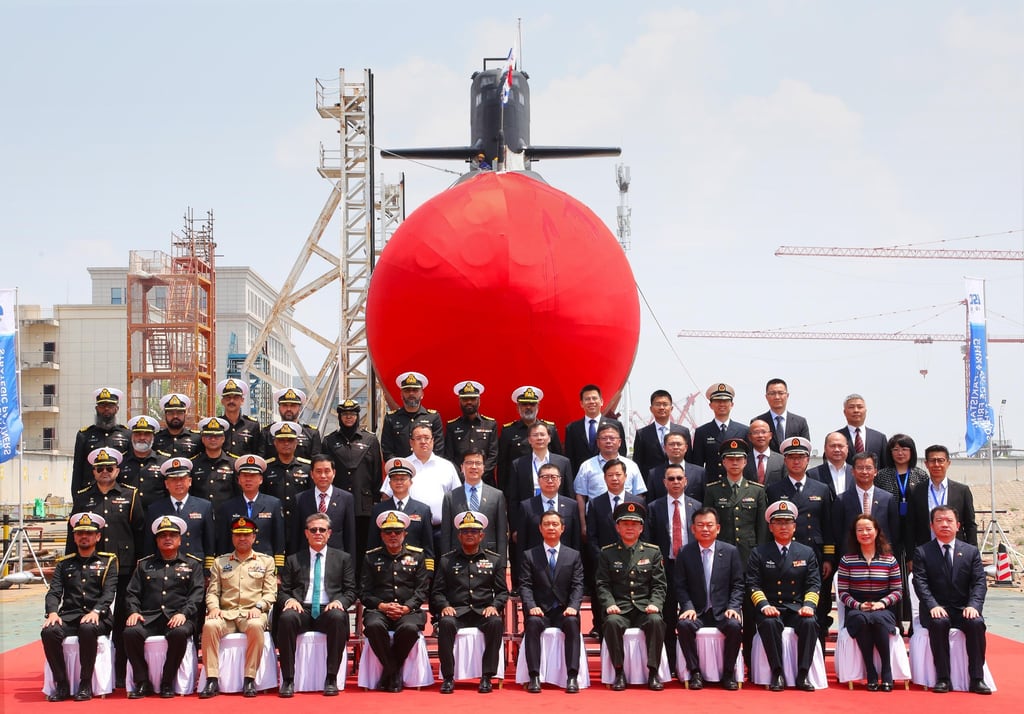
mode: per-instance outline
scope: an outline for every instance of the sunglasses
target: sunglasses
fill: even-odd
[[[684,477],[674,476],[676,477],[665,477],[665,480],[671,482],[680,482],[684,480]]]
[[[308,532],[316,534],[320,534],[328,532],[329,528],[319,527],[306,528]]]
[[[115,468],[113,465],[104,465],[102,466],[94,466],[93,470],[98,473],[113,472]]]

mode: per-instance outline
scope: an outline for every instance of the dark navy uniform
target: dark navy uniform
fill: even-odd
[[[203,449],[200,434],[185,427],[179,434],[172,434],[165,428],[155,433],[153,447],[155,451],[167,457],[174,456],[192,458],[200,453]]]
[[[604,637],[612,664],[621,669],[624,658],[623,647],[623,635],[627,627],[640,627],[645,633],[649,667],[657,668],[663,650],[665,625],[662,613],[667,592],[667,583],[661,550],[657,545],[639,541],[629,548],[620,540],[602,548],[598,558],[596,578],[596,598],[604,619]],[[618,614],[607,614],[607,608],[615,605],[622,611]],[[648,604],[659,608],[657,613],[644,612]]]
[[[238,423],[231,424],[225,416],[217,417],[228,424],[225,434],[224,451],[237,455],[258,454],[261,446],[261,428],[259,422],[241,413]]]
[[[704,506],[714,507],[718,513],[721,530],[717,539],[739,547],[741,562],[745,564],[749,558],[751,551],[758,545],[768,540],[768,531],[764,516],[767,504],[764,486],[743,478],[739,481],[735,490],[732,483],[725,477],[706,486],[705,491]]]
[[[150,505],[167,495],[160,469],[161,465],[167,458],[154,452],[140,459],[130,448],[121,464],[117,480],[122,483],[136,488],[143,507],[148,509]]]
[[[528,439],[530,427],[520,419],[503,425],[498,441],[497,474],[499,487],[504,489],[513,472],[513,464],[516,459],[532,452]],[[537,419],[548,425],[551,438],[548,448],[551,452],[562,455],[563,450],[555,423],[547,420]],[[574,474],[562,474],[563,482],[567,481],[571,484]]]
[[[131,452],[131,433],[124,425],[116,425],[107,430],[94,425],[89,425],[81,428],[76,437],[71,482],[71,492],[72,496],[93,482],[92,467],[87,458],[92,451],[99,448],[109,448],[119,451],[123,456]]]
[[[410,444],[411,430],[414,425],[423,424],[430,426],[434,437],[433,453],[439,456],[444,456],[445,450],[445,437],[441,417],[436,410],[421,407],[415,412],[408,412],[403,407],[387,413],[384,419],[380,441],[385,462],[396,457],[407,457],[412,453]]]
[[[445,457],[460,470],[464,453],[472,447],[480,449],[484,454],[484,482],[491,486],[495,485],[495,470],[498,452],[498,425],[495,419],[478,414],[474,419],[467,419],[464,415],[448,421],[445,436]]]
[[[190,494],[211,502],[216,512],[228,499],[240,494],[234,470],[234,461],[237,455],[224,451],[217,459],[212,459],[204,452],[193,459],[192,484],[189,490]]]
[[[373,527],[372,521],[374,506],[379,500],[383,474],[381,446],[375,434],[357,426],[350,430],[340,428],[324,438],[322,446],[323,453],[331,457],[336,472],[332,485],[353,495],[356,535],[356,554],[365,553],[368,547],[368,535]],[[363,563],[357,561],[357,573]]]
[[[96,658],[97,638],[111,633],[113,621],[112,605],[115,599],[118,579],[118,559],[113,553],[95,552],[89,557],[80,557],[77,552],[58,559],[45,600],[45,614],[58,613],[63,623],[43,628],[41,634],[42,644],[55,681],[59,684],[69,682],[63,654],[63,643],[67,636],[78,636],[82,683],[91,683]],[[93,610],[99,615],[99,623],[95,625],[80,625],[81,617]]]
[[[194,556],[202,561],[207,575],[218,553],[217,546],[217,525],[215,521],[215,509],[209,501],[190,494],[185,500],[180,513],[176,509],[172,499],[168,496],[149,507],[146,513],[146,519],[150,522],[159,516],[171,515],[179,517],[187,523],[187,531],[181,537],[180,553]],[[155,539],[151,538],[145,554],[152,555],[157,554]]]
[[[298,434],[295,456],[310,460],[321,451],[321,436],[316,427],[306,424],[300,424],[301,430]],[[261,449],[260,453],[269,463],[270,459],[277,457],[277,451],[274,445],[274,437],[270,431],[270,425],[261,430]]]
[[[363,605],[363,633],[383,666],[384,673],[393,673],[399,671],[425,625],[426,613],[420,608],[429,596],[430,578],[426,563],[426,555],[422,548],[404,544],[398,553],[392,556],[385,547],[374,548],[366,553],[361,576],[361,601]],[[394,620],[377,609],[383,603],[398,603],[409,608],[410,612]],[[393,643],[388,632],[394,632]]]
[[[188,642],[195,634],[195,622],[204,598],[204,573],[202,561],[192,555],[180,553],[174,558],[166,561],[159,553],[141,559],[127,586],[127,614],[140,614],[143,619],[135,625],[124,628],[124,644],[127,656],[132,665],[134,681],[140,683],[148,680],[149,672],[144,653],[145,638],[149,636],[166,636],[167,650],[161,682],[168,685],[173,681],[186,650]],[[168,621],[177,613],[185,617],[185,623],[173,628],[168,628]]]
[[[94,483],[76,493],[72,508],[73,512],[92,512],[100,515],[107,521],[96,549],[115,554],[120,565],[124,588],[137,560],[143,553],[145,522],[143,508],[137,492],[133,487],[117,483],[104,495]],[[72,529],[69,525],[66,552],[70,554],[76,551]]]
[[[436,567],[431,595],[431,609],[437,618],[438,650],[442,679],[452,679],[454,675],[454,644],[457,631],[460,627],[478,627],[485,637],[482,671],[483,676],[492,677],[496,675],[503,631],[502,614],[508,598],[505,558],[497,553],[481,549],[473,555],[468,555],[461,548],[440,557]],[[442,609],[449,606],[455,609],[455,616],[440,616]],[[488,607],[494,607],[499,615],[486,617],[482,613]]]
[[[267,459],[267,468],[264,474],[264,479],[260,487],[261,492],[277,498],[281,503],[285,524],[286,553],[290,554],[308,546],[302,533],[304,529],[304,523],[300,522],[296,500],[297,494],[314,486],[310,478],[311,464],[309,459],[296,456],[291,463],[285,464],[273,457]]]

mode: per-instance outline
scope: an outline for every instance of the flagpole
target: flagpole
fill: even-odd
[[[22,351],[20,321],[20,288],[15,286],[15,314],[14,318],[15,332],[15,353],[18,358],[16,365],[16,381],[19,406],[19,410],[23,412],[24,406],[21,360]],[[18,505],[19,521],[18,526],[24,534],[24,507],[23,488],[25,476],[24,443],[24,430],[23,428],[19,437],[18,452],[19,471],[18,486]],[[24,571],[22,548],[19,540],[18,550],[19,573]]]

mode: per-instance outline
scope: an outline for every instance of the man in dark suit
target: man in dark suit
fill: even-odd
[[[520,589],[524,618],[526,658],[529,676],[527,692],[541,693],[540,667],[541,651],[540,637],[544,629],[551,626],[557,627],[564,633],[564,651],[567,676],[565,693],[579,693],[577,677],[580,661],[580,610],[584,589],[583,565],[580,552],[561,543],[565,528],[564,517],[558,511],[548,511],[542,516],[538,529],[543,540],[541,544],[526,551],[523,555],[520,578]]]
[[[289,556],[281,573],[280,599],[283,603],[277,630],[277,641],[282,682],[279,691],[279,697],[289,698],[294,694],[294,678],[296,639],[302,633],[312,631],[325,633],[327,640],[326,678],[324,688],[324,696],[337,696],[339,692],[337,682],[340,666],[349,635],[349,619],[347,610],[356,600],[356,584],[352,559],[346,552],[328,546],[331,530],[329,517],[325,514],[317,512],[305,518],[305,536],[309,547]]]
[[[693,435],[693,449],[688,458],[691,462],[704,467],[707,472],[707,479],[710,484],[725,475],[721,465],[720,445],[726,441],[743,440],[745,444],[748,437],[748,427],[730,418],[734,400],[735,390],[727,383],[715,383],[705,391],[711,409],[715,415],[714,419],[698,427]]]
[[[815,617],[821,586],[818,565],[814,550],[792,538],[797,525],[798,508],[787,499],[773,502],[765,513],[774,539],[757,547],[751,555],[746,571],[746,587],[756,612],[756,623],[771,670],[769,690],[779,692],[785,689],[782,652],[782,635],[785,627],[793,627],[798,637],[798,668],[796,680],[797,688],[806,691],[815,691],[808,678],[818,636],[818,626]]]
[[[627,453],[625,435],[622,424],[614,418],[603,416],[602,411],[604,403],[600,388],[593,384],[588,384],[580,389],[580,404],[584,411],[584,418],[568,423],[565,433],[565,455],[570,460],[572,471],[575,475],[582,463],[598,454],[596,435],[602,425],[609,424],[616,426],[621,440],[617,452],[624,457]]]
[[[552,427],[546,422],[538,420],[529,429],[530,452],[514,460],[507,479],[502,486],[508,504],[516,504],[537,494],[540,486],[536,478],[540,467],[545,464],[552,464],[557,467],[561,475],[559,490],[560,494],[570,498],[574,498],[573,481],[575,474],[568,459],[564,456],[554,453],[550,449]]]
[[[781,453],[777,453],[771,446],[772,440],[772,432],[769,423],[760,418],[752,421],[749,426],[749,438],[752,449],[744,474],[749,481],[766,486],[781,479],[785,471],[785,464]]]
[[[581,528],[576,500],[559,494],[559,485],[563,478],[558,468],[553,463],[541,466],[538,476],[541,493],[521,501],[517,509],[517,518],[513,536],[520,554],[540,544],[543,540],[540,524],[544,513],[554,510],[562,516],[564,526],[561,538],[562,544],[579,551],[581,544]]]
[[[874,453],[878,460],[877,464],[881,467],[890,466],[890,456],[885,448],[888,440],[885,434],[865,426],[867,410],[864,398],[859,394],[854,393],[847,396],[844,401],[843,410],[848,423],[837,431],[847,439],[848,449],[847,463],[852,464],[853,456],[857,453],[865,452]]]
[[[637,430],[634,439],[632,457],[645,478],[656,467],[667,464],[670,460],[665,445],[665,436],[677,433],[683,436],[688,451],[692,445],[691,437],[688,427],[671,422],[673,403],[671,395],[667,390],[659,389],[652,392],[650,399],[650,408],[653,418],[653,422]]]
[[[314,455],[311,467],[311,478],[315,487],[301,492],[296,496],[296,509],[300,523],[304,524],[307,518],[314,513],[324,513],[330,522],[331,532],[327,545],[332,548],[343,550],[354,560],[359,552],[356,537],[356,525],[354,511],[354,497],[347,491],[332,484],[336,475],[334,463],[330,456],[324,454]],[[357,577],[360,570],[357,566]]]
[[[787,437],[799,436],[810,440],[809,428],[805,418],[787,410],[789,393],[787,383],[780,378],[771,378],[766,385],[766,399],[769,405],[769,411],[754,418],[768,424],[772,434],[770,442],[770,450],[780,452],[782,444]]]
[[[484,483],[485,457],[482,449],[474,446],[466,450],[463,455],[462,471],[464,482],[463,487],[454,489],[445,494],[442,506],[441,541],[443,545],[442,550],[446,553],[458,547],[453,519],[456,514],[469,510],[482,513],[487,517],[488,523],[481,547],[507,558],[508,550],[508,521],[507,508],[504,495],[500,490]]]
[[[498,440],[497,486],[504,489],[510,475],[514,461],[530,452],[531,446],[528,440],[530,427],[537,422],[542,422],[548,425],[551,440],[549,449],[560,456],[563,452],[556,425],[552,422],[538,418],[539,403],[543,397],[543,391],[535,386],[525,385],[514,390],[511,396],[512,401],[516,404],[520,418],[512,422],[505,423],[502,427]],[[569,479],[573,474],[568,473],[563,476]]]
[[[667,582],[672,583],[677,555],[689,539],[689,526],[694,515],[702,506],[701,502],[685,495],[687,477],[682,466],[670,465],[665,469],[663,486],[667,494],[651,502],[648,507],[647,538],[661,549]],[[675,622],[677,617],[677,602],[673,588],[668,587],[663,608],[664,618],[667,625]],[[668,658],[671,672],[675,673],[677,665],[674,648],[668,647]]]
[[[914,545],[921,545],[931,540],[930,517],[931,510],[939,505],[950,506],[956,509],[958,515],[959,527],[956,535],[958,539],[977,547],[977,524],[972,492],[967,485],[948,479],[946,475],[950,465],[949,450],[943,445],[932,445],[925,449],[925,462],[930,478],[928,482],[915,485],[911,487],[908,517],[911,531],[914,535],[915,541]]]
[[[855,457],[853,469],[855,484],[835,500],[832,520],[836,543],[837,559],[849,551],[849,541],[853,525],[860,514],[866,513],[874,517],[894,551],[899,547],[900,526],[896,499],[885,489],[875,487],[874,481],[877,471],[874,454],[865,453]]]
[[[678,601],[679,615],[676,624],[677,637],[689,671],[689,689],[701,689],[704,683],[695,642],[700,627],[716,627],[725,637],[722,666],[721,688],[731,691],[739,689],[734,675],[736,659],[739,653],[742,636],[742,622],[741,618],[745,571],[736,547],[717,540],[720,526],[716,509],[704,506],[694,514],[691,527],[693,538],[678,554],[670,587]]]
[[[986,627],[982,612],[987,589],[985,573],[977,547],[957,539],[961,527],[955,507],[940,505],[931,510],[931,529],[936,537],[917,548],[914,557],[913,584],[920,600],[920,621],[927,630],[937,678],[933,692],[945,693],[951,690],[950,673],[949,630],[956,627],[965,634],[971,693],[990,695],[992,690],[983,682],[986,645]]]
[[[809,477],[827,484],[834,498],[851,488],[854,480],[852,465],[852,458],[848,463],[849,443],[845,435],[840,432],[831,432],[826,436],[824,448],[825,462],[807,471]]]
[[[668,458],[666,462],[653,468],[648,472],[642,472],[647,481],[648,489],[645,495],[648,503],[666,495],[664,480],[665,469],[670,464],[683,466],[687,480],[686,495],[699,501],[703,501],[707,479],[707,475],[704,467],[686,461],[685,457],[689,449],[687,442],[680,433],[670,432],[665,435],[664,444],[665,452]]]
[[[596,564],[599,551],[605,546],[615,542],[618,537],[613,516],[614,509],[620,504],[629,502],[644,504],[643,496],[635,496],[625,491],[625,469],[618,459],[613,459],[604,464],[604,474],[607,492],[589,500],[587,507],[586,518],[587,546],[590,550]]]
[[[374,524],[382,512],[395,510],[405,513],[410,519],[404,542],[408,545],[424,549],[427,571],[434,571],[434,558],[432,517],[430,507],[426,504],[411,498],[409,492],[414,474],[414,465],[407,459],[391,459],[387,464],[388,479],[393,492],[392,497],[374,505],[373,518]],[[379,529],[372,526],[367,538],[368,548],[373,549],[383,545]]]
[[[267,462],[261,457],[251,454],[238,457],[234,463],[241,494],[224,502],[216,517],[219,525],[218,552],[229,553],[232,547],[231,525],[241,516],[253,521],[257,527],[253,550],[273,557],[278,571],[284,566],[286,548],[285,537],[285,525],[281,503],[278,499],[259,492]]]
[[[161,469],[165,487],[169,495],[153,503],[147,510],[147,519],[151,522],[159,517],[173,515],[187,522],[187,529],[181,536],[180,552],[197,557],[203,564],[204,571],[208,574],[217,553],[217,527],[212,503],[204,499],[188,494],[192,481],[190,472],[191,462],[183,457],[166,460]],[[147,555],[154,555],[157,551],[155,539],[149,539],[145,551]]]

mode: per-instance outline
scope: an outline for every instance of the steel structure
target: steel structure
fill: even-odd
[[[365,298],[375,258],[402,218],[404,185],[382,185],[379,192],[375,191],[373,127],[372,72],[365,68],[359,81],[347,81],[343,67],[336,81],[316,79],[316,109],[320,116],[338,124],[339,148],[320,147],[319,174],[333,184],[328,197],[306,239],[270,313],[239,370],[279,388],[272,377],[260,368],[259,360],[269,336],[274,334],[285,346],[309,400],[302,418],[324,426],[341,394],[367,405],[362,418],[371,428],[375,427],[379,399],[367,348],[365,325]],[[339,280],[338,333],[333,338],[297,318],[294,307]],[[307,369],[285,331],[286,327],[309,338],[327,352],[325,358],[314,370]],[[336,247],[324,238],[327,226],[335,215],[340,214],[340,240]],[[326,263],[310,278],[300,282],[315,256]],[[379,237],[375,237],[375,212],[381,216]]]
[[[963,250],[941,249],[919,249],[900,247],[859,248],[845,247],[785,246],[781,246],[774,252],[775,256],[810,256],[860,258],[921,259],[989,260],[1016,261],[1024,260],[1024,251],[1006,250]]]
[[[965,343],[967,338],[964,334],[948,333],[926,334],[898,333],[784,331],[767,331],[763,330],[733,331],[681,330],[676,336],[683,338],[771,339],[845,340],[866,341],[893,341],[926,344],[937,342],[956,342]],[[1024,338],[1002,337],[988,337],[988,343],[1023,343]]]
[[[200,416],[213,413],[213,367],[215,336],[216,293],[215,284],[215,243],[213,239],[213,213],[208,211],[205,221],[197,222],[190,207],[185,214],[183,235],[172,234],[172,255],[157,251],[130,251],[127,278],[127,304],[128,404],[126,418],[134,415],[159,413],[159,397],[170,392],[184,393],[192,400],[186,423],[194,425]]]
[[[624,251],[629,251],[631,246],[631,209],[628,198],[628,192],[630,184],[630,167],[621,163],[616,166],[616,181],[619,192],[619,203],[617,207],[617,232],[618,240]]]

